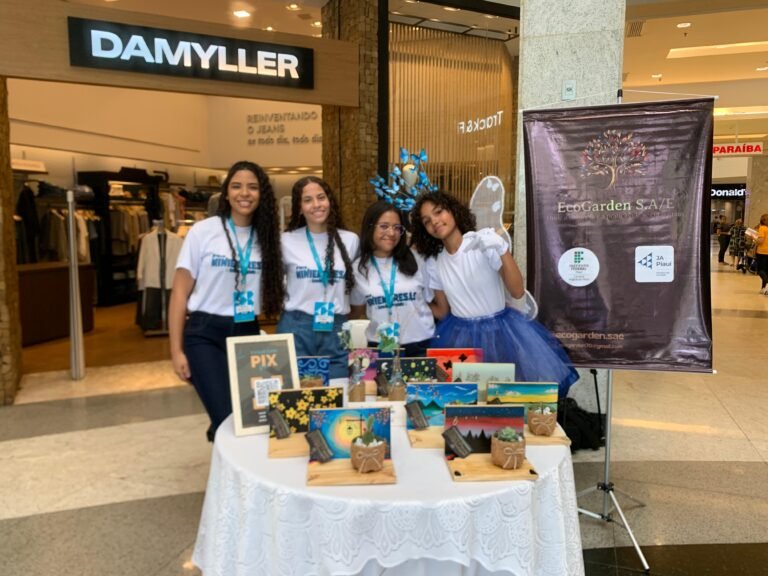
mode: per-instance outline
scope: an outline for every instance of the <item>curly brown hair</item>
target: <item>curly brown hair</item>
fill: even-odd
[[[268,176],[260,166],[250,161],[239,161],[232,165],[222,185],[222,194],[217,213],[223,224],[232,254],[232,260],[237,261],[234,246],[227,227],[227,220],[231,214],[231,204],[227,201],[228,189],[231,180],[238,171],[247,170],[251,172],[257,177],[259,185],[259,200],[258,207],[252,218],[252,225],[259,243],[262,259],[261,288],[263,313],[268,316],[278,316],[282,309],[284,298],[283,265],[275,194]],[[239,284],[240,267],[235,265],[235,289]]]
[[[294,183],[291,196],[291,217],[287,227],[287,231],[292,231],[307,225],[306,220],[301,211],[301,200],[304,187],[311,183],[318,184],[323,190],[328,198],[330,207],[328,218],[326,222],[328,238],[324,265],[329,271],[329,280],[330,284],[335,284],[334,267],[334,246],[338,245],[345,268],[345,292],[349,295],[354,285],[354,275],[352,269],[352,264],[345,245],[341,240],[338,230],[344,228],[341,212],[332,190],[327,182],[315,176],[306,176]]]
[[[412,232],[411,242],[418,252],[425,257],[435,257],[445,248],[442,242],[428,233],[421,217],[421,209],[427,202],[447,210],[453,215],[459,231],[463,234],[476,229],[476,219],[470,210],[457,199],[446,192],[438,191],[420,194],[411,212]]]

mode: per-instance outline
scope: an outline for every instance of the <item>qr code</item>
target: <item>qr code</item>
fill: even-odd
[[[269,402],[269,396],[270,392],[280,390],[282,386],[282,379],[279,377],[273,377],[269,378],[251,378],[251,385],[254,391],[254,404],[261,406],[267,406]]]

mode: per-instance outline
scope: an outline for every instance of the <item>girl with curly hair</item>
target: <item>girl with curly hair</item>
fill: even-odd
[[[523,278],[505,240],[489,228],[477,231],[474,217],[467,207],[445,192],[433,192],[420,195],[413,209],[413,243],[426,260],[431,287],[436,291],[436,315],[442,319],[437,327],[433,346],[443,348],[482,348],[485,362],[511,362],[516,364],[516,380],[531,382],[559,382],[561,395],[579,378],[561,344],[539,323],[506,306],[505,289],[516,299],[524,295]]]
[[[330,378],[344,378],[348,376],[347,353],[337,336],[350,311],[350,293],[354,284],[352,260],[358,256],[359,242],[357,235],[343,228],[340,210],[330,186],[322,179],[312,176],[307,176],[297,181],[292,188],[292,212],[287,231],[282,234],[281,240],[286,278],[286,295],[284,311],[277,327],[277,333],[293,333],[297,356],[327,356],[331,358]]]
[[[355,285],[351,296],[353,317],[367,316],[370,322],[366,335],[370,345],[375,348],[380,342],[379,327],[385,323],[399,326],[398,344],[403,348],[405,357],[421,357],[426,355],[426,350],[433,335],[435,326],[432,312],[428,303],[433,300],[433,292],[428,286],[421,258],[416,256],[408,246],[401,213],[391,204],[381,199],[368,207],[362,222],[360,258],[354,263]]]
[[[229,384],[226,345],[226,337],[260,334],[258,314],[277,315],[282,308],[284,297],[282,274],[283,268],[275,196],[268,176],[260,166],[248,161],[239,161],[230,168],[222,186],[222,194],[217,215],[196,223],[187,234],[177,262],[169,308],[169,337],[174,370],[179,377],[193,384],[211,420],[207,435],[211,441],[219,425],[232,411]]]

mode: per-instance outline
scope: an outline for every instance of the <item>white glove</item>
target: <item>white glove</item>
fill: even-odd
[[[500,257],[509,251],[509,247],[507,242],[491,228],[485,228],[475,232],[471,231],[464,234],[464,238],[465,250],[473,250],[490,251],[496,254]]]

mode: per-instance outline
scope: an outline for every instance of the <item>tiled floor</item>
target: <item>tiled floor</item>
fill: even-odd
[[[168,360],[104,368],[89,368],[85,381],[70,383],[65,372],[26,375],[16,406],[0,408],[0,574],[4,576],[95,575],[178,576],[200,574],[190,561],[206,480],[211,447],[205,440],[206,418],[192,388],[174,379]],[[768,399],[768,358],[760,344],[768,333],[768,297],[758,295],[759,279],[713,263],[713,314],[716,375],[632,372],[614,373],[614,418],[611,477],[617,488],[647,503],[641,508],[618,496],[655,575],[735,576],[768,574]],[[641,574],[642,568],[625,532],[619,527],[582,516],[581,527],[588,576]],[[578,490],[593,486],[602,478],[602,452],[578,452],[574,457]],[[580,505],[593,511],[602,509],[602,494],[592,494],[580,500]]]

